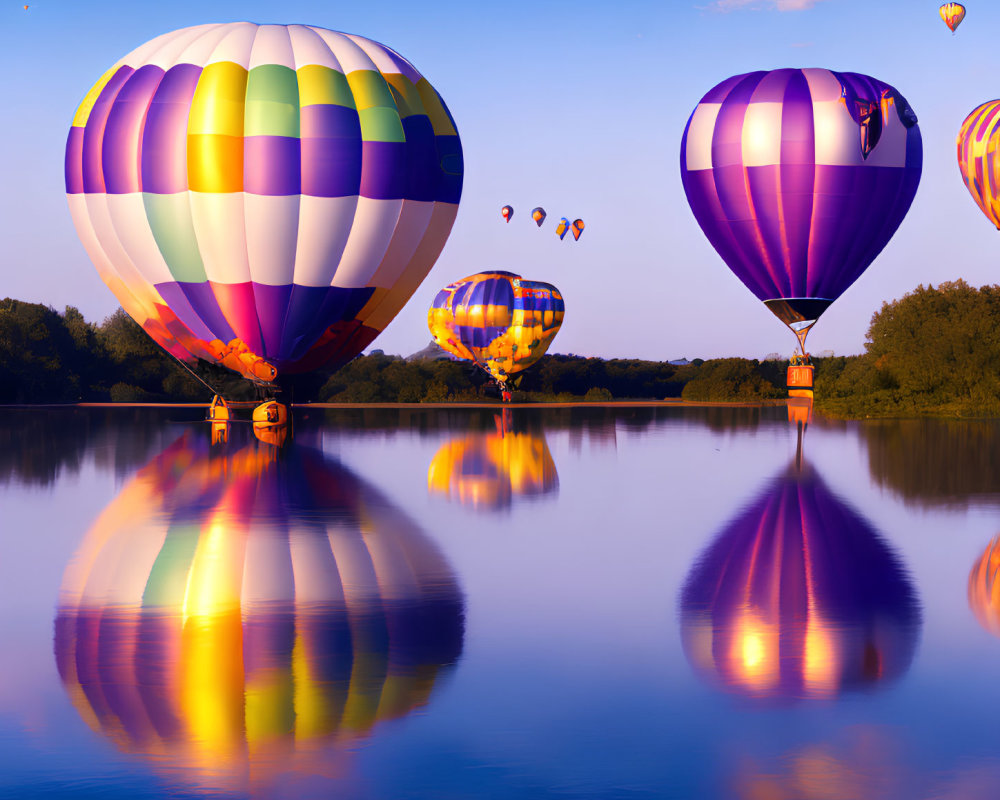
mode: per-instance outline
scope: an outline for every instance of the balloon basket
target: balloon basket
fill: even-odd
[[[814,396],[813,387],[814,369],[813,365],[801,362],[800,358],[788,365],[786,373],[786,382],[789,398],[803,398],[811,400]]]

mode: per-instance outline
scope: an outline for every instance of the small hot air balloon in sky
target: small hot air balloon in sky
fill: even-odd
[[[921,615],[916,593],[902,564],[871,525],[830,491],[817,472],[808,465],[792,465],[773,480],[751,504],[729,523],[701,556],[687,578],[681,596],[681,636],[685,654],[698,672],[729,691],[761,699],[831,698],[847,690],[863,690],[903,675],[911,664],[919,636]]]
[[[578,241],[585,227],[585,222],[581,219],[577,219],[572,222],[571,226],[571,230],[574,240]]]
[[[396,52],[370,39],[304,25],[261,25],[239,22],[196,26],[160,36],[121,59],[98,80],[78,108],[69,131],[65,156],[65,184],[74,225],[89,256],[123,307],[159,344],[182,361],[219,363],[258,383],[271,383],[280,375],[344,363],[362,351],[397,314],[434,264],[453,226],[461,193],[463,168],[460,140],[445,103],[424,76]]]
[[[908,211],[919,184],[922,164],[921,138],[915,114],[900,93],[890,85],[865,75],[818,69],[781,69],[734,76],[720,83],[701,99],[685,129],[679,158],[682,180],[691,209],[707,238],[736,276],[797,336],[804,355],[807,332],[829,306],[856,281],[887,244]]]
[[[994,100],[978,106],[964,121],[957,138],[957,151],[959,168],[963,179],[974,201],[990,221],[1000,230],[1000,198],[997,191],[1000,186],[1000,162],[996,159],[1000,146],[1000,100]]]
[[[531,215],[537,226],[540,227],[544,221],[547,215],[543,207],[537,207],[532,210]]]
[[[548,283],[526,280],[510,272],[492,271],[476,274],[450,284],[438,293],[428,313],[428,325],[436,344],[458,358],[472,361],[491,375],[506,397],[508,380],[515,374],[531,366],[545,353],[562,324],[566,307],[559,289]]]
[[[558,224],[555,231],[561,240],[563,239],[570,228],[570,223],[567,218],[563,217]]]
[[[501,210],[502,217],[508,224],[513,217],[514,211],[513,207],[509,205],[505,205]]]
[[[950,2],[942,5],[939,9],[939,13],[941,18],[953,33],[962,22],[966,15],[966,10],[964,6],[958,3]]]

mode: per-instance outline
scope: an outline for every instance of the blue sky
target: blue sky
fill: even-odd
[[[1000,95],[994,56],[1000,3],[969,0],[967,19],[953,36],[939,19],[937,0],[694,0],[598,2],[365,2],[176,0],[168,3],[73,0],[39,0],[0,7],[0,74],[5,75],[0,150],[0,236],[3,242],[0,295],[80,310],[97,321],[118,307],[77,240],[64,197],[63,154],[68,127],[81,97],[114,61],[158,34],[195,24],[239,20],[312,24],[367,36],[394,48],[414,63],[441,93],[456,119],[466,156],[465,188],[456,224],[441,257],[412,300],[372,346],[407,355],[427,344],[426,308],[441,285],[484,269],[507,269],[558,285],[567,300],[567,316],[552,351],[612,357],[663,359],[736,355],[754,358],[793,351],[794,338],[731,273],[708,243],[687,207],[678,168],[680,138],[687,118],[705,91],[732,74],[762,69],[811,66],[866,73],[897,86],[919,116],[924,145],[924,177],[910,213],[882,255],[822,318],[809,337],[812,352],[861,353],[870,316],[882,305],[919,285],[963,278],[976,286],[999,282],[998,235],[968,196],[956,164],[955,134],[971,109]],[[588,227],[579,242],[555,238],[554,221],[582,216]],[[528,210],[543,205],[551,217],[540,231],[528,221]],[[499,215],[505,202],[515,206],[515,219],[506,226]]]

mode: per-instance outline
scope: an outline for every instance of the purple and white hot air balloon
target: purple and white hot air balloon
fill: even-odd
[[[921,138],[915,114],[900,93],[890,85],[865,75],[814,68],[761,71],[730,77],[707,93],[693,112],[683,135],[680,156],[681,177],[692,211],[709,240],[733,272],[777,316],[796,333],[804,355],[806,334],[822,313],[860,276],[887,244],[908,211],[919,184],[922,162]]]

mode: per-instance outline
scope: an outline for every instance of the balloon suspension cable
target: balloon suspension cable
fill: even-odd
[[[220,397],[224,400],[226,400],[220,391],[218,391],[203,379],[181,359],[172,353],[167,351],[174,359],[198,381],[206,387],[212,394]]]
[[[798,340],[802,357],[808,356],[805,345],[806,339],[811,328],[811,325],[798,330],[793,330]]]

